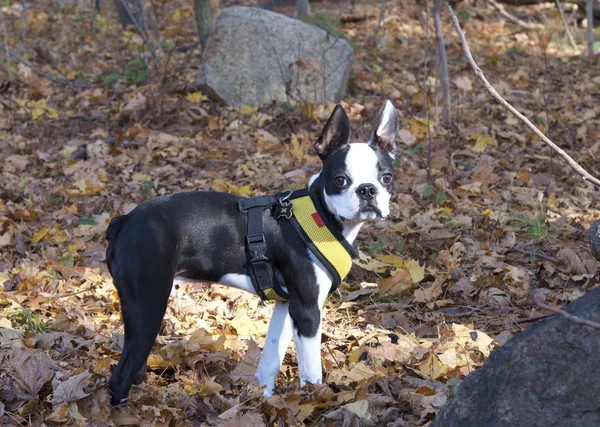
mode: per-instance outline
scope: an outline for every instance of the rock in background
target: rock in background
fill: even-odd
[[[223,10],[219,13],[211,31],[198,78],[199,84],[207,87],[229,106],[238,107],[243,104],[253,106],[268,103],[274,100],[292,105],[298,100],[316,104],[339,102],[345,94],[354,56],[352,48],[346,40],[335,38],[320,28],[286,16],[258,8],[232,7]]]
[[[545,322],[533,326],[493,352],[485,366],[469,375],[459,387],[457,393],[435,419],[431,427],[484,426],[488,427],[505,426],[515,427],[526,426],[600,426],[600,382],[597,377],[597,368],[600,364],[600,330],[580,325],[558,315]],[[577,316],[594,321],[600,321],[600,288],[596,288],[567,306],[564,310]]]

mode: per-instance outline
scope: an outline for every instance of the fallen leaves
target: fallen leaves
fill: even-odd
[[[390,94],[401,118],[399,141],[404,149],[397,164],[391,218],[364,226],[359,237],[360,254],[352,273],[327,303],[322,352],[326,385],[300,387],[292,346],[277,381],[278,395],[265,401],[253,378],[267,330],[270,306],[238,291],[215,286],[181,287],[168,309],[160,335],[148,361],[148,381],[132,389],[131,406],[111,411],[105,385],[118,359],[123,333],[116,293],[106,269],[104,232],[112,216],[127,212],[149,197],[189,190],[224,191],[245,196],[274,193],[289,188],[303,188],[321,166],[311,147],[334,106],[300,103],[290,111],[275,105],[230,110],[213,102],[194,85],[200,53],[178,51],[197,40],[191,5],[171,5],[159,19],[163,37],[154,46],[162,64],[155,70],[144,42],[136,31],[123,31],[109,9],[102,9],[91,26],[88,11],[59,5],[50,14],[35,2],[27,6],[28,37],[35,37],[39,48],[28,59],[50,73],[60,72],[70,79],[98,79],[104,87],[77,91],[51,84],[23,65],[12,64],[13,82],[0,85],[0,329],[0,422],[118,425],[179,425],[204,423],[224,426],[313,425],[423,425],[432,419],[460,380],[482,365],[496,344],[486,332],[502,331],[492,337],[501,343],[515,331],[515,318],[534,316],[528,297],[533,290],[557,305],[574,299],[597,284],[598,265],[581,242],[581,229],[598,216],[594,208],[599,193],[550,160],[547,150],[533,136],[515,127],[516,119],[484,100],[469,74],[454,66],[452,126],[439,124],[439,82],[432,71],[424,81],[422,8],[387,8],[375,49],[363,48],[380,12],[375,5],[360,5],[369,19],[342,27],[345,36],[358,43],[351,94],[342,101],[352,123],[352,141],[366,140],[380,103],[372,94]],[[492,64],[499,90],[520,105],[541,129],[550,129],[583,164],[593,167],[600,146],[596,142],[598,107],[587,98],[599,78],[563,53],[554,37],[543,41],[548,53],[547,69],[540,68],[538,39],[516,34],[496,16],[464,21],[486,41],[477,51]],[[16,5],[1,10],[10,21],[9,46],[17,46],[22,16]],[[387,57],[406,57],[406,63],[390,64]],[[67,52],[76,33],[78,52]],[[544,89],[538,84],[542,71],[546,77]],[[506,37],[515,43],[507,54]],[[460,52],[449,49],[449,61]]]

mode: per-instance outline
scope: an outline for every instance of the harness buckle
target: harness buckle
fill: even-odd
[[[251,263],[252,262],[268,261],[266,244],[265,237],[264,233],[253,233],[246,236],[246,241],[251,260],[250,258]]]
[[[281,204],[288,200],[291,196],[293,193],[294,192],[290,189],[289,189],[287,190],[286,190],[281,193],[282,195],[283,196],[279,197],[278,202]]]

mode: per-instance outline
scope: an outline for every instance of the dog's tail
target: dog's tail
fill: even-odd
[[[126,219],[126,215],[122,215],[116,217],[112,219],[107,229],[106,233],[106,237],[109,242],[116,240],[118,234],[120,230]]]
[[[106,236],[108,244],[106,255],[106,260],[109,271],[112,273],[111,265],[115,255],[117,241],[117,237],[121,229],[127,218],[126,214],[121,216],[118,216],[112,219],[108,227],[106,232]]]

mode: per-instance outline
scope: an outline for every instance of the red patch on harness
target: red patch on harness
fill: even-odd
[[[324,223],[318,212],[316,212],[312,214],[312,218],[313,218],[318,227],[322,227],[326,225]]]

